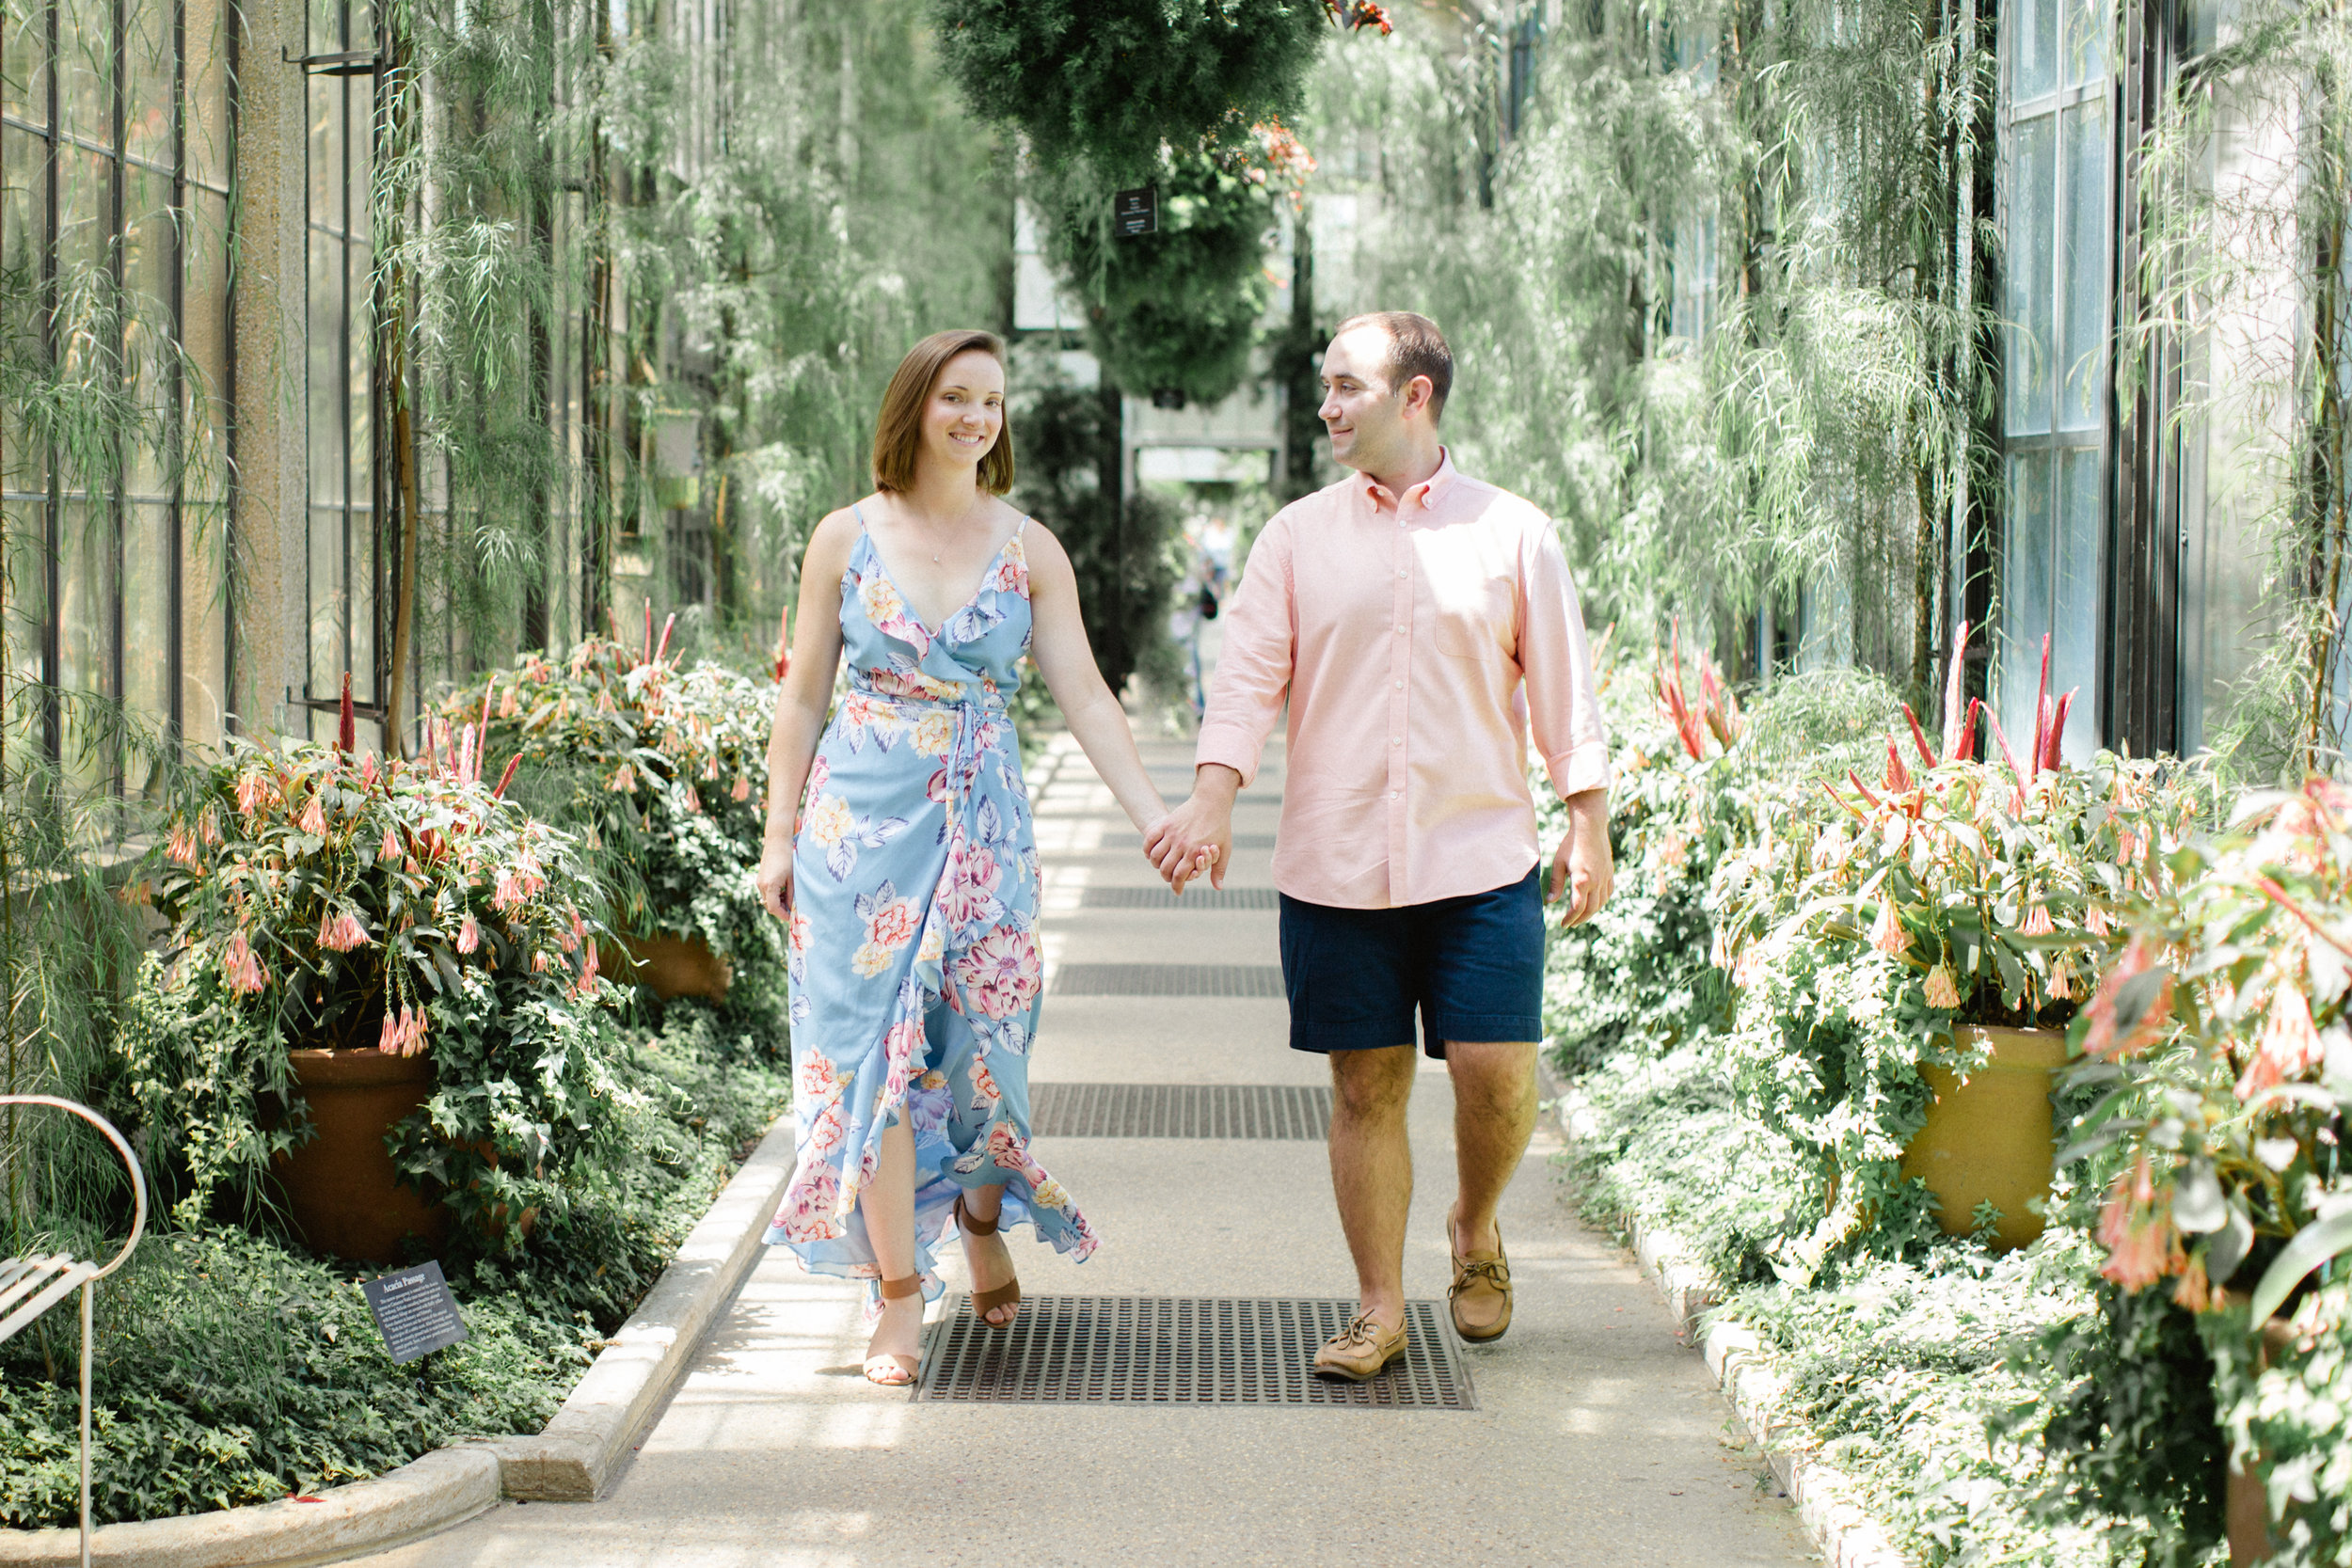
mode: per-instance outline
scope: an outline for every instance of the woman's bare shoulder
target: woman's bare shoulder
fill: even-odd
[[[851,548],[864,525],[853,508],[847,507],[826,514],[812,531],[804,552],[803,572],[846,567]]]

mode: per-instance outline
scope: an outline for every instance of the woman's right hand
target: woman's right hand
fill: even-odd
[[[755,875],[755,883],[764,906],[772,916],[787,923],[790,918],[793,869],[793,853],[791,845],[778,845],[771,843],[765,847],[760,863]]]

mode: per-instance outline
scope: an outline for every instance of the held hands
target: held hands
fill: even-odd
[[[1148,832],[1144,852],[1180,897],[1189,880],[1206,873],[1215,887],[1220,888],[1232,849],[1232,801],[1238,777],[1229,769],[1205,768],[1193,794]],[[1229,782],[1222,788],[1207,775],[1221,771]]]
[[[1613,863],[1608,830],[1607,795],[1603,789],[1582,791],[1567,800],[1571,823],[1553,858],[1547,899],[1556,903],[1565,890],[1571,895],[1563,922],[1564,927],[1581,925],[1598,912],[1613,893]]]
[[[763,904],[773,917],[789,923],[793,873],[792,867],[793,848],[791,843],[778,844],[770,842],[764,848],[760,863],[755,874],[755,884]]]

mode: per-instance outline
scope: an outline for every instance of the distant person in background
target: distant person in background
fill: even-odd
[[[1389,311],[1343,322],[1324,357],[1322,417],[1335,460],[1354,473],[1280,511],[1256,539],[1232,607],[1198,744],[1195,792],[1147,840],[1147,853],[1179,889],[1206,853],[1219,885],[1232,847],[1232,809],[1288,700],[1287,775],[1274,867],[1293,1048],[1328,1054],[1336,1096],[1328,1149],[1341,1219],[1359,1279],[1359,1312],[1314,1358],[1318,1374],[1361,1382],[1406,1354],[1403,1248],[1413,1183],[1405,1114],[1414,1080],[1415,1015],[1425,1052],[1446,1063],[1455,1095],[1458,1194],[1447,1218],[1454,1325],[1468,1341],[1498,1339],[1512,1321],[1512,1287],[1496,1210],[1534,1130],[1544,956],[1536,814],[1526,779],[1526,721],[1572,825],[1550,859],[1549,897],[1567,896],[1566,923],[1587,920],[1611,895],[1607,744],[1576,592],[1551,523],[1531,502],[1456,472],[1438,432],[1454,362],[1438,326],[1421,315]]]

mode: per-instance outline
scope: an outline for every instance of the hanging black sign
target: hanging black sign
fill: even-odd
[[[405,1363],[465,1340],[469,1335],[437,1261],[363,1282],[362,1289],[394,1363]]]
[[[1156,187],[1149,185],[1116,193],[1114,198],[1114,230],[1117,236],[1125,237],[1155,233],[1157,229]]]

